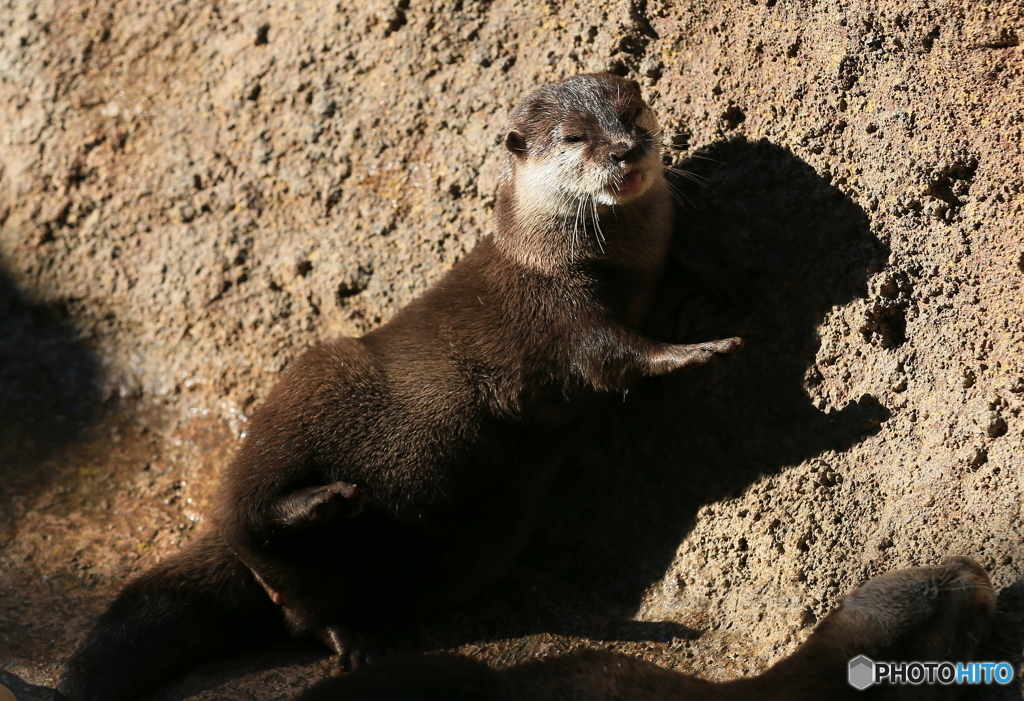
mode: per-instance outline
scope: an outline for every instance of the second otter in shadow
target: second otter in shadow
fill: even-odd
[[[941,675],[928,683],[881,684],[852,686],[849,674],[851,661],[862,655],[881,662],[963,662],[973,660],[990,631],[996,607],[996,595],[984,570],[969,558],[958,557],[937,566],[903,570],[875,577],[844,598],[797,651],[760,675],[726,682],[713,682],[681,674],[629,656],[602,650],[587,650],[556,657],[536,659],[499,672],[472,658],[446,654],[395,656],[345,678],[322,681],[298,697],[297,701],[598,701],[855,701],[859,699],[886,699],[892,701],[954,701],[969,687],[940,683]]]

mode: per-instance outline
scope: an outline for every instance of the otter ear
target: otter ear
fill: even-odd
[[[512,130],[506,134],[504,143],[507,150],[517,157],[525,155],[527,151],[527,146],[525,138],[518,131]]]

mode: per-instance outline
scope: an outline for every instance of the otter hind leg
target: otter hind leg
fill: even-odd
[[[321,636],[326,645],[336,654],[335,668],[331,674],[338,675],[365,667],[370,660],[370,656],[368,652],[368,643],[365,636],[351,628],[339,625],[329,625],[322,630]]]
[[[288,527],[304,527],[319,523],[328,523],[343,514],[348,517],[356,516],[361,512],[367,498],[365,493],[356,485],[341,481],[327,485],[303,488],[292,491],[277,501],[273,507],[273,518],[276,523]]]

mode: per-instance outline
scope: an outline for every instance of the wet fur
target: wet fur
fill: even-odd
[[[739,338],[686,346],[657,343],[640,334],[668,254],[673,207],[661,170],[656,119],[632,80],[591,74],[537,90],[516,107],[506,139],[507,160],[497,193],[495,230],[440,281],[386,324],[361,338],[340,338],[317,345],[296,359],[256,413],[236,458],[224,476],[212,531],[195,546],[126,587],[70,662],[59,684],[58,698],[111,701],[126,699],[192,661],[224,652],[239,642],[231,621],[244,619],[246,630],[284,625],[294,634],[321,636],[338,654],[341,668],[361,664],[364,635],[464,601],[502,575],[535,526],[538,508],[569,445],[567,437],[598,394],[621,393],[639,378],[700,365],[741,348]],[[192,573],[210,571],[213,584]]]

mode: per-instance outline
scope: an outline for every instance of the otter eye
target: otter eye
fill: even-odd
[[[584,140],[584,136],[579,134],[571,134],[563,136],[563,141],[567,143],[576,143],[580,142]]]
[[[635,107],[631,107],[623,114],[622,119],[624,123],[630,126],[634,124],[637,119],[640,115],[640,110]]]

